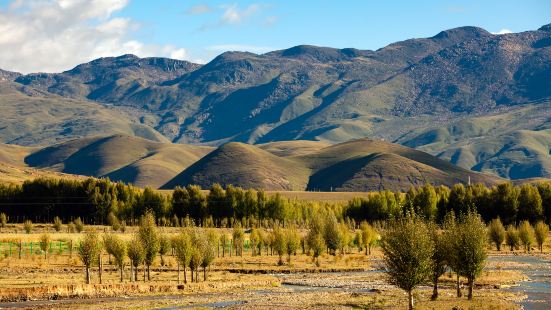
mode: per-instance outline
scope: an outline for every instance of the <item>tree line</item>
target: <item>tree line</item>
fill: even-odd
[[[51,222],[56,216],[65,222],[78,218],[88,224],[137,224],[138,220],[150,210],[161,226],[185,226],[192,221],[195,225],[207,227],[230,227],[237,222],[246,227],[259,226],[272,227],[276,224],[306,227],[319,214],[333,213],[338,219],[353,222],[357,227],[361,221],[373,222],[391,220],[410,212],[414,212],[433,222],[443,223],[445,215],[452,211],[456,216],[474,208],[485,222],[499,217],[505,225],[517,224],[525,220],[534,223],[540,221],[551,222],[551,183],[529,184],[514,186],[510,183],[504,183],[490,188],[480,184],[469,185],[457,184],[452,187],[426,185],[410,189],[407,193],[386,191],[370,193],[364,198],[355,198],[346,203],[328,203],[284,198],[280,194],[268,195],[262,190],[244,189],[228,185],[225,189],[215,183],[206,194],[199,186],[191,185],[176,188],[170,194],[148,188],[142,189],[119,182],[115,183],[105,179],[66,180],[62,179],[40,178],[18,185],[0,184],[0,213],[4,213],[12,222],[23,222],[28,219],[37,222]]]

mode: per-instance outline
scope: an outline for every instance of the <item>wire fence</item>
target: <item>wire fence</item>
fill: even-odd
[[[55,255],[74,254],[80,245],[80,242],[64,241],[50,241],[45,252],[41,246],[41,242],[0,242],[0,255],[5,258],[10,257],[30,257],[37,255],[43,256],[47,253],[48,255]],[[244,251],[248,251],[250,248],[250,244],[249,240],[244,240]],[[233,247],[233,243],[229,242],[225,246],[227,252]],[[223,248],[220,243],[220,248]]]

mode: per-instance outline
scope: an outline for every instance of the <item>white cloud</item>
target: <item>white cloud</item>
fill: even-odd
[[[221,22],[227,24],[237,24],[242,22],[246,18],[254,14],[260,10],[260,4],[252,4],[247,7],[241,10],[237,4],[232,4],[230,5],[223,5],[224,12],[221,19]]]
[[[6,10],[0,10],[0,68],[24,73],[35,72],[57,72],[71,68],[77,64],[101,57],[112,56],[129,53],[144,57],[149,56],[162,56],[183,59],[187,56],[186,50],[180,47],[146,44],[131,38],[132,33],[140,27],[129,18],[113,17],[113,13],[122,9],[128,4],[128,0],[17,0],[10,3]]]
[[[501,29],[500,31],[496,32],[490,32],[495,35],[500,35],[512,33],[512,31],[508,29]]]
[[[212,12],[214,9],[210,6],[207,4],[201,4],[191,7],[187,10],[186,11],[187,14],[194,15],[198,15]]]

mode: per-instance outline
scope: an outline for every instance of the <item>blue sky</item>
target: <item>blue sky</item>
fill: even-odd
[[[479,26],[491,32],[508,31],[517,32],[536,29],[551,22],[551,1],[540,0],[506,1],[432,1],[290,1],[235,1],[100,0],[0,0],[0,48],[4,51],[14,50],[13,54],[0,55],[0,68],[24,71],[57,71],[67,69],[78,63],[102,56],[111,56],[127,52],[145,56],[162,56],[204,62],[227,50],[243,50],[260,53],[302,44],[309,44],[342,48],[377,49],[393,42],[410,38],[432,36],[442,30],[465,25]]]

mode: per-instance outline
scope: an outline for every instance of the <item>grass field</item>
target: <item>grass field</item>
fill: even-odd
[[[333,256],[325,254],[320,258],[320,266],[315,265],[310,257],[299,253],[291,258],[291,262],[279,267],[277,255],[252,256],[247,246],[243,257],[233,255],[216,258],[208,273],[208,281],[204,281],[200,272],[200,283],[177,284],[176,260],[170,254],[165,256],[163,266],[158,256],[152,267],[152,282],[143,282],[141,270],[138,282],[129,282],[130,273],[127,266],[124,272],[124,283],[119,282],[119,273],[115,266],[110,264],[108,254],[103,254],[104,269],[102,277],[102,285],[98,283],[97,267],[93,267],[92,284],[84,284],[83,267],[75,251],[70,252],[66,246],[72,240],[75,247],[84,234],[80,233],[53,232],[51,224],[35,224],[31,234],[24,233],[22,225],[10,224],[0,232],[0,309],[17,301],[19,306],[31,308],[47,308],[53,305],[57,308],[95,308],[99,304],[110,309],[190,306],[200,308],[212,308],[223,305],[238,309],[262,308],[280,306],[293,309],[314,308],[366,308],[389,309],[406,307],[406,299],[404,293],[388,283],[382,268],[382,254],[377,247],[369,256],[352,249],[349,254]],[[469,301],[465,298],[456,299],[453,285],[455,277],[450,272],[441,277],[440,300],[429,302],[432,289],[428,284],[416,290],[416,305],[422,309],[450,309],[455,306],[464,309],[519,309],[515,302],[522,299],[523,295],[506,289],[511,285],[526,278],[522,271],[523,266],[508,262],[487,262],[487,267],[477,282],[474,301]],[[47,256],[39,250],[37,243],[44,232],[48,232],[52,238],[53,248]],[[26,242],[26,248],[20,259],[17,249],[13,244],[11,254],[7,243]],[[137,229],[129,226],[125,233],[116,233],[128,241]],[[103,226],[87,226],[86,231],[109,232],[110,228]],[[160,228],[164,234],[173,235],[179,233],[179,228]],[[551,251],[551,243],[549,238],[544,250],[547,260]],[[232,234],[230,229],[217,229],[218,233]],[[490,255],[494,256],[509,253],[491,250]],[[30,253],[28,244],[35,241],[34,253]],[[515,252],[522,255],[522,251]]]

